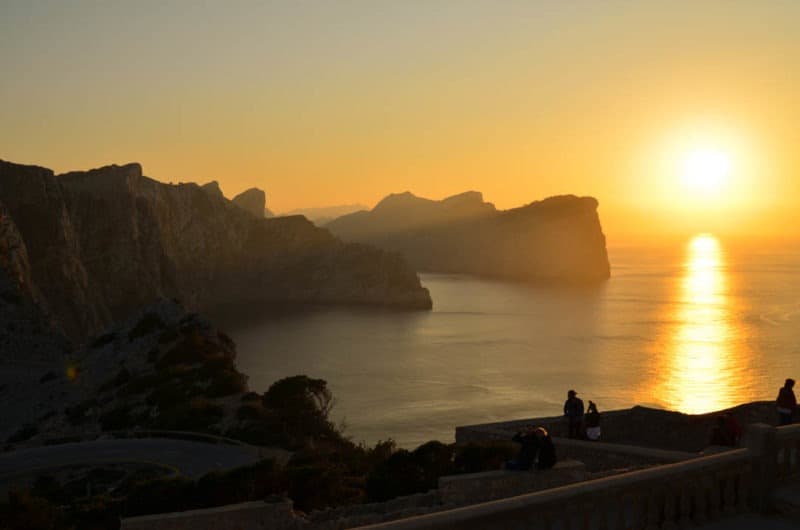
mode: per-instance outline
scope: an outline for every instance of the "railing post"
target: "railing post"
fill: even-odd
[[[745,447],[749,449],[752,462],[752,485],[749,489],[752,494],[753,507],[757,510],[762,512],[768,509],[771,495],[775,485],[775,478],[777,470],[777,447],[776,430],[774,426],[761,423],[747,425],[745,436]]]

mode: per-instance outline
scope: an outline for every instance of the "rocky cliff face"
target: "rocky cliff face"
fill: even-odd
[[[48,169],[0,162],[0,200],[5,201],[28,249],[32,283],[39,288],[50,310],[71,336],[79,339],[161,297],[178,298],[193,309],[210,310],[221,304],[286,302],[383,304],[426,309],[431,305],[429,294],[399,256],[359,245],[345,244],[301,217],[260,219],[224,198],[211,187],[192,184],[166,185],[143,176],[140,165],[111,166],[85,172],[72,172],[57,177]]]
[[[26,246],[6,207],[0,202],[0,361],[61,361],[68,351],[68,344],[60,331],[51,325],[45,312],[40,295],[31,280],[31,271]],[[3,371],[11,369],[7,366]]]
[[[266,195],[264,191],[257,188],[251,188],[232,198],[232,202],[244,210],[249,212],[257,218],[261,218],[265,217],[266,207]]]
[[[497,211],[492,204],[483,202],[480,192],[468,192],[440,201],[433,201],[416,197],[409,193],[390,195],[369,212],[358,212],[338,219],[325,226],[345,241],[358,241],[403,254],[417,270],[442,272],[465,273],[518,280],[535,280],[579,282],[603,280],[609,278],[610,271],[605,242],[597,211],[597,200],[587,197],[565,196],[554,197],[506,211]]]

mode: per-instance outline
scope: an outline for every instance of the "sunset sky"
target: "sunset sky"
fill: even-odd
[[[132,161],[142,162],[146,174],[161,181],[218,181],[229,197],[253,185],[265,189],[272,211],[358,202],[371,205],[390,192],[409,191],[434,199],[474,188],[503,209],[562,192],[597,196],[606,233],[612,243],[638,235],[705,231],[733,235],[800,236],[800,1],[535,2],[523,1],[117,2],[7,0],[0,4],[0,158],[64,171]]]

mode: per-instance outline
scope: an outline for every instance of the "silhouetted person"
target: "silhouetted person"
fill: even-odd
[[[585,417],[586,436],[589,440],[594,441],[598,440],[601,435],[600,418],[600,414],[595,403],[590,400]]]
[[[720,414],[716,419],[715,423],[712,427],[709,438],[709,444],[719,446],[735,446],[736,442],[735,435],[731,430],[725,416]]]
[[[548,469],[554,466],[556,461],[555,449],[552,440],[547,432],[544,428],[529,426],[525,430],[515,434],[512,440],[521,444],[520,450],[515,459],[507,462],[506,469],[513,470],[530,470],[533,466],[537,469]]]
[[[793,415],[797,405],[796,397],[793,391],[795,382],[792,378],[787,378],[784,385],[779,391],[776,401],[776,406],[778,414],[779,425],[787,425],[792,423]]]
[[[742,429],[740,424],[732,414],[728,413],[724,413],[723,416],[725,420],[726,427],[730,433],[732,437],[734,446],[738,445],[742,435]]]
[[[568,437],[573,439],[582,437],[583,435],[582,429],[583,425],[584,409],[583,401],[577,397],[575,390],[569,390],[568,394],[568,398],[565,402],[564,407],[564,414],[568,421]]]

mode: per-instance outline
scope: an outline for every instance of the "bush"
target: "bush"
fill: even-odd
[[[34,436],[38,434],[38,428],[33,425],[24,425],[7,439],[6,443],[12,444],[17,443],[28,440]]]
[[[128,340],[131,342],[136,339],[150,334],[160,329],[164,328],[165,324],[157,314],[150,312],[144,314],[136,325],[128,334]]]
[[[44,530],[62,529],[66,527],[57,507],[42,498],[36,497],[16,491],[9,491],[7,503],[0,503],[0,528],[9,529]]]
[[[48,371],[47,373],[42,376],[39,380],[40,383],[44,383],[49,381],[54,380],[58,377],[56,373],[52,371]]]
[[[153,423],[154,428],[168,430],[175,430],[201,432],[212,432],[211,426],[223,418],[224,412],[223,408],[208,401],[202,398],[195,398],[189,403],[182,403],[161,412]]]
[[[94,349],[95,348],[99,348],[104,346],[110,343],[116,338],[116,334],[112,332],[113,333],[108,333],[97,337],[91,342],[90,347]]]
[[[369,500],[375,502],[385,501],[400,496],[424,492],[437,487],[439,476],[453,473],[453,446],[443,444],[436,441],[432,441],[420,446],[412,452],[402,449],[394,453],[385,461],[377,466],[367,479],[367,495]]]
[[[454,460],[455,473],[473,473],[499,469],[504,463],[513,458],[517,454],[517,449],[513,443],[509,441],[496,440],[498,441],[473,442],[457,448]]]
[[[227,355],[220,349],[219,345],[213,343],[197,331],[189,331],[160,358],[156,364],[157,368],[164,368],[180,364],[196,364],[208,359]]]
[[[182,477],[174,477],[143,482],[134,486],[128,494],[124,509],[125,515],[129,517],[138,515],[181,511],[194,508],[193,482],[189,479]]]
[[[123,367],[117,375],[99,387],[99,391],[103,392],[117,388],[118,388],[129,382],[131,377],[129,371]]]
[[[237,410],[236,416],[238,420],[251,421],[256,421],[264,418],[264,410],[256,406],[248,405],[241,405]]]
[[[132,423],[130,413],[130,407],[126,405],[121,405],[103,414],[99,418],[99,422],[103,431],[122,430],[131,426]]]
[[[22,301],[22,297],[18,293],[10,291],[5,291],[0,296],[3,300],[9,304],[14,305],[21,305]]]

